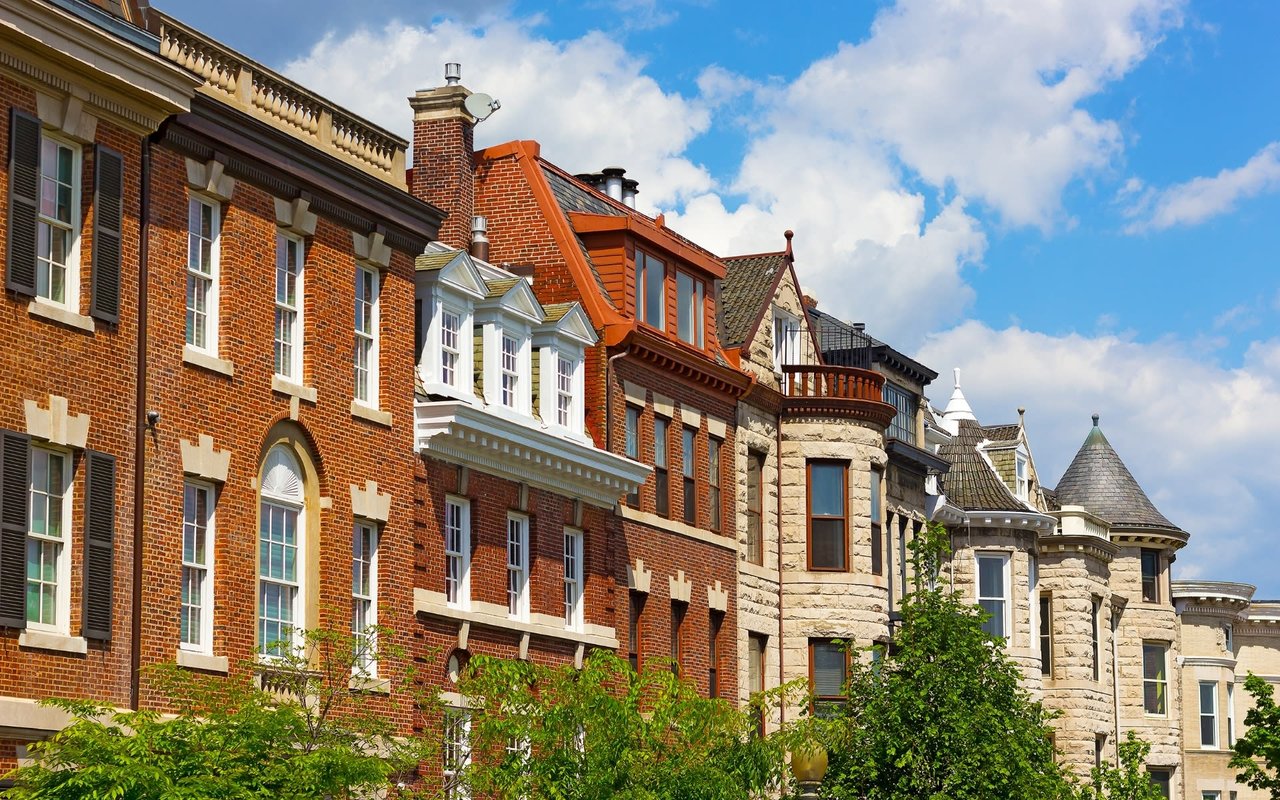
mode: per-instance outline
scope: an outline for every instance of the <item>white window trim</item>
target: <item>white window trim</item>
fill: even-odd
[[[508,618],[519,621],[528,622],[530,617],[529,518],[526,514],[509,512],[507,516],[507,542],[506,553],[508,605]],[[513,564],[511,545],[512,525],[518,525],[519,536],[518,540],[519,556]],[[515,596],[510,595],[512,591],[511,582],[513,572],[518,573],[518,584],[515,588]]]
[[[31,529],[31,516],[34,510],[31,494],[34,490],[35,470],[34,466],[35,452],[42,451],[63,461],[62,532],[56,568],[57,594],[55,600],[55,622],[51,624],[30,621],[26,621],[26,630],[70,636],[71,550],[75,545],[73,512],[74,456],[70,451],[33,444],[28,449],[28,461],[29,469],[27,543],[34,539],[47,542],[56,541],[51,537],[34,534]],[[29,557],[24,553],[24,565]],[[24,573],[24,593],[27,578]]]
[[[352,601],[367,602],[368,606],[363,629],[356,630],[354,614],[352,621],[352,630],[358,639],[363,638],[366,631],[370,628],[378,625],[378,572],[380,531],[376,522],[356,517],[353,524],[353,547],[355,538],[365,532],[369,532],[371,545],[367,555],[369,574],[369,584],[366,596],[357,595],[353,584],[352,589]],[[377,645],[376,640],[369,645],[370,655],[368,662],[353,664],[353,673],[359,673],[368,678],[377,678],[377,663],[376,653]],[[355,555],[353,551],[353,569]]]
[[[283,230],[277,230],[277,258],[276,271],[279,269],[279,247],[282,242],[293,241],[298,245],[298,264],[295,295],[294,318],[292,326],[292,350],[288,373],[274,372],[277,376],[300,385],[304,384],[303,373],[303,345],[305,294],[305,260],[306,251],[305,240],[301,237]],[[275,295],[279,288],[273,283],[273,309],[288,309],[275,300]],[[274,313],[273,315],[273,348],[274,344]]]
[[[1228,748],[1233,747],[1236,741],[1235,726],[1234,703],[1234,681],[1229,679],[1226,683],[1226,700],[1227,744]]]
[[[1000,600],[1002,604],[1002,624],[1003,636],[1007,647],[1012,647],[1014,643],[1011,627],[1011,613],[1012,597],[1010,577],[1011,567],[1010,553],[997,551],[974,551],[974,586],[976,601],[979,606],[982,600]],[[1002,596],[998,598],[994,597],[986,597],[981,594],[981,559],[995,559],[1001,561],[1002,579]]]
[[[585,588],[584,577],[585,537],[580,529],[565,526],[563,537],[565,546],[562,561],[567,557],[568,544],[571,540],[575,542],[576,554],[572,575],[567,564],[564,564],[563,581],[565,593],[571,584],[575,586],[576,600],[572,610],[566,600],[565,607],[565,630],[581,632],[584,627]]]
[[[470,297],[453,291],[445,284],[434,284],[427,290],[420,289],[420,294],[425,291],[425,296],[420,296],[422,317],[418,323],[425,332],[417,370],[427,393],[444,395],[472,402],[476,399],[474,391],[475,375],[474,352],[475,304]],[[454,381],[445,383],[443,371],[443,318],[446,311],[459,317],[458,354]]]
[[[1027,597],[1028,619],[1028,632],[1027,649],[1038,653],[1039,639],[1039,622],[1038,617],[1039,613],[1038,562],[1036,555],[1028,553],[1028,578]]]
[[[581,441],[586,439],[585,429],[584,384],[584,353],[582,348],[573,346],[561,339],[549,344],[543,344],[539,349],[541,368],[539,378],[539,413],[545,426],[561,434]],[[567,425],[560,425],[558,402],[559,396],[558,373],[559,361],[563,358],[571,363],[569,420]]]
[[[782,374],[783,366],[788,365],[787,358],[800,359],[801,333],[800,318],[776,306],[773,310],[773,365],[775,373]],[[781,328],[781,332],[785,334],[785,341],[779,341],[780,326],[779,322],[786,323]]]
[[[488,321],[484,323],[482,336],[484,400],[490,411],[506,415],[516,415],[512,418],[525,422],[532,415],[531,400],[532,396],[531,377],[531,334],[528,326],[514,320],[504,319],[500,321]],[[502,344],[504,335],[517,341],[517,385],[514,405],[505,404],[502,397],[503,355]]]
[[[380,310],[381,276],[379,270],[362,264],[356,264],[357,287],[363,284],[363,278],[366,273],[372,276],[371,286],[372,296],[369,313],[370,332],[367,334],[354,328],[353,318],[353,344],[363,338],[371,342],[366,369],[366,399],[359,399],[359,384],[354,385],[353,393],[355,402],[368,408],[379,409],[380,355]],[[355,366],[353,361],[353,378]]]
[[[296,455],[289,451],[290,460],[297,471],[300,494],[294,498],[259,490],[259,530],[257,537],[259,550],[261,546],[261,517],[263,506],[268,504],[297,511],[296,532],[295,577],[293,582],[296,586],[291,613],[291,625],[290,638],[294,647],[301,646],[307,625],[307,606],[309,549],[312,545],[308,536],[308,511],[305,499],[305,475]],[[262,617],[261,590],[263,581],[285,586],[286,582],[263,577],[262,566],[259,560],[257,567],[256,594],[255,629],[260,629]],[[257,641],[256,646],[258,660],[269,662],[278,660],[281,656],[266,652],[266,646],[271,642]],[[282,444],[275,447],[287,450]],[[256,638],[260,630],[254,630]]]
[[[71,195],[70,243],[67,250],[65,301],[56,301],[42,295],[36,295],[39,300],[70,311],[79,315],[80,303],[81,263],[80,252],[83,222],[81,200],[83,189],[83,149],[81,144],[43,128],[41,132],[40,157],[43,161],[44,140],[48,139],[70,149],[72,154],[71,176],[72,182]],[[38,174],[37,202],[37,228],[41,220],[50,219],[40,212],[40,196],[43,186],[43,163]],[[42,267],[37,263],[37,276]]]
[[[1220,750],[1221,733],[1218,729],[1219,719],[1219,706],[1217,693],[1218,681],[1199,681],[1197,697],[1197,720],[1201,727],[1200,749],[1211,750]],[[1203,736],[1203,725],[1205,717],[1212,717],[1213,742],[1205,743]],[[1211,687],[1212,708],[1207,714],[1203,706],[1203,694],[1206,686]]]
[[[195,488],[199,492],[207,492],[204,548],[206,556],[206,563],[203,567],[205,574],[202,585],[201,606],[200,644],[193,644],[179,641],[179,649],[200,654],[213,655],[213,628],[215,581],[214,533],[216,512],[215,507],[216,491],[214,485],[208,482],[188,479],[184,483],[184,511],[183,524],[184,530],[186,525],[185,504],[185,493],[188,486]],[[184,571],[188,565],[184,558],[180,566]],[[185,541],[185,529],[183,535]]]
[[[220,202],[194,192],[189,194],[187,239],[188,245],[187,276],[189,282],[193,278],[207,280],[211,283],[206,300],[206,324],[205,331],[206,341],[203,346],[189,343],[185,346],[217,358],[219,353],[220,286],[220,251],[221,217],[222,207]],[[191,260],[190,253],[192,233],[190,226],[191,211],[196,204],[212,208],[212,217],[209,274],[205,275],[190,268]]]
[[[1015,452],[1015,474],[1016,494],[1018,498],[1024,501],[1028,501],[1030,497],[1030,491],[1029,460],[1027,455],[1020,449]]]
[[[444,726],[445,743],[442,748],[442,787],[446,800],[464,800],[470,796],[465,784],[458,784],[450,791],[450,780],[465,770],[471,762],[471,746],[470,742],[471,712],[467,707],[449,706],[444,713],[457,715],[461,721],[461,736],[453,743],[448,740],[449,733],[447,723]],[[456,763],[451,763],[447,758],[450,744],[457,744],[462,751],[461,756]]]
[[[445,591],[446,605],[451,608],[466,610],[470,608],[470,593],[469,578],[471,555],[470,551],[471,527],[470,515],[471,504],[469,499],[452,495],[445,495],[445,519],[442,523],[442,531],[446,537],[442,544],[444,545],[446,582]],[[448,597],[447,577],[448,571],[448,559],[452,558],[447,547],[447,529],[448,509],[451,505],[459,508],[460,550],[456,556],[459,560],[458,590],[456,598],[451,601]]]

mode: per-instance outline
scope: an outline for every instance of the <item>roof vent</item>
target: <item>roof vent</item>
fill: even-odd
[[[623,201],[623,177],[626,169],[618,167],[607,167],[602,170],[604,178],[604,186],[605,194],[614,200]]]
[[[624,204],[630,208],[635,208],[635,199],[638,192],[638,181],[631,179],[624,179],[622,183],[622,200]]]
[[[461,65],[457,62],[449,62],[445,64],[445,80],[446,86],[455,86],[460,84],[461,78]]]

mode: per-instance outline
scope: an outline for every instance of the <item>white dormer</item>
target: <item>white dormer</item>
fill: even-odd
[[[475,308],[475,323],[480,339],[483,356],[482,375],[484,402],[491,412],[505,415],[512,414],[528,417],[532,415],[532,330],[544,320],[544,312],[527,280],[514,278],[488,281],[486,297],[477,302]]]
[[[597,338],[586,313],[578,303],[549,306],[545,308],[545,321],[534,330],[533,343],[539,354],[539,413],[544,425],[556,434],[585,443],[591,443],[585,431],[584,404],[584,349],[596,344]]]
[[[418,355],[419,378],[426,394],[449,396],[474,403],[474,353],[473,330],[476,304],[487,297],[488,288],[476,264],[464,250],[429,250],[416,260],[416,307],[418,329],[424,332]]]

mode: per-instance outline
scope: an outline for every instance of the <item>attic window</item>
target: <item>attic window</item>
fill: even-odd
[[[665,266],[662,261],[639,250],[635,252],[635,301],[636,316],[639,320],[662,330],[665,326],[664,308],[665,304]]]
[[[798,318],[780,309],[774,309],[774,368],[776,372],[781,372],[784,366],[799,363],[800,349],[800,322]]]
[[[677,296],[677,334],[681,340],[701,348],[704,346],[704,290],[702,282],[683,272],[678,272],[676,276]]]
[[[1027,456],[1021,452],[1016,452],[1016,493],[1018,498],[1025,501],[1029,500],[1030,492],[1029,485],[1030,487],[1028,464]]]

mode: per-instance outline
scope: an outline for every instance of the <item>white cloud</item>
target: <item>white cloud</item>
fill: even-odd
[[[977,322],[968,322],[930,338],[918,355],[923,362],[944,373],[930,393],[941,404],[951,393],[950,367],[961,367],[964,392],[981,420],[987,424],[1016,421],[1016,407],[1025,406],[1033,451],[1044,485],[1054,486],[1091,428],[1090,413],[1099,412],[1104,433],[1159,509],[1193,536],[1177,565],[1178,575],[1273,583],[1271,535],[1263,520],[1280,500],[1280,486],[1273,480],[1280,463],[1280,338],[1254,342],[1238,366],[1222,366],[1176,337],[1148,343],[1112,335],[1089,336],[1074,334],[1057,337],[1013,327],[997,330]]]
[[[444,62],[457,61],[463,65],[464,84],[475,91],[485,91],[501,100],[502,108],[475,129],[478,148],[514,139],[539,139],[546,157],[572,172],[592,171],[618,164],[642,182],[640,201],[653,207],[680,202],[688,195],[710,191],[713,184],[708,172],[682,155],[691,141],[710,127],[710,115],[702,102],[665,91],[644,72],[645,62],[599,31],[568,41],[555,43],[539,36],[536,20],[497,20],[477,28],[445,20],[426,27],[393,21],[380,30],[359,29],[343,36],[328,35],[301,58],[285,66],[284,71],[307,86],[323,87],[324,95],[401,134],[410,135],[412,116],[406,98],[417,88],[442,84]]]
[[[1148,190],[1127,212],[1134,221],[1125,229],[1130,233],[1167,229],[1172,227],[1195,225],[1233,210],[1241,200],[1280,190],[1280,142],[1272,142],[1263,148],[1241,167],[1222,170],[1214,177],[1199,177],[1160,191]]]

